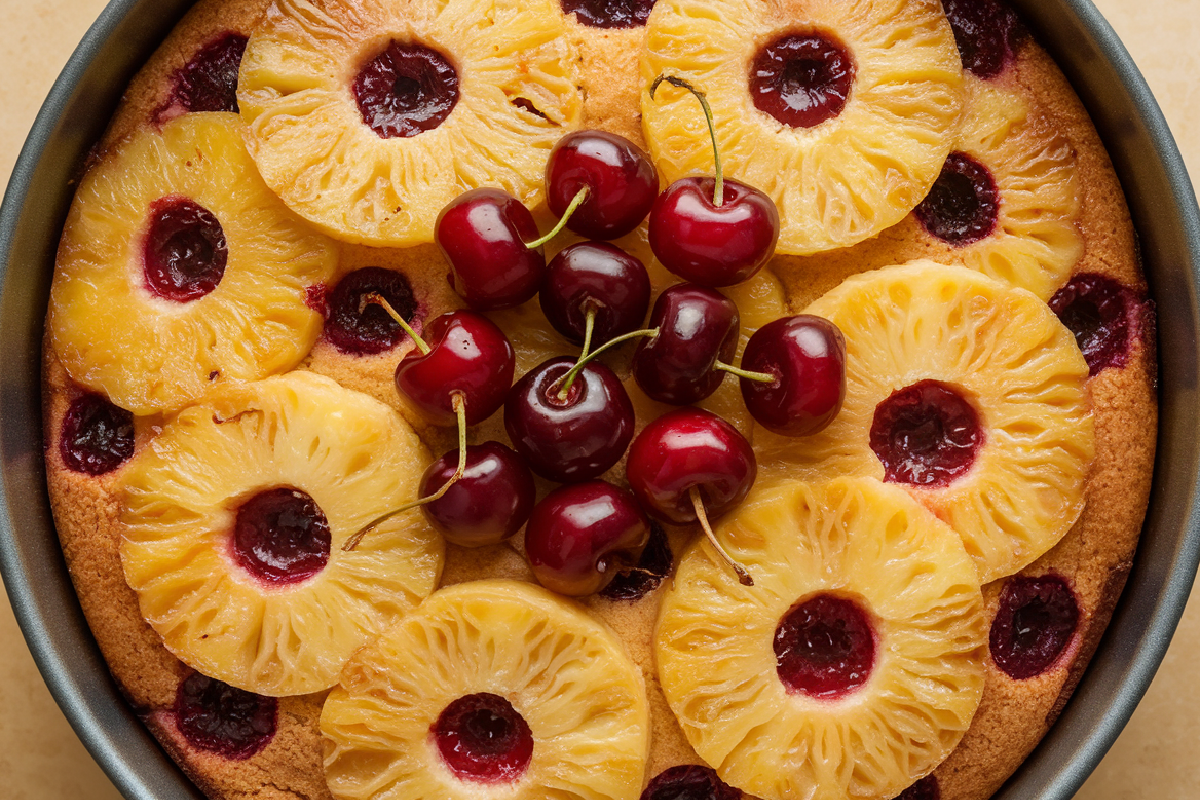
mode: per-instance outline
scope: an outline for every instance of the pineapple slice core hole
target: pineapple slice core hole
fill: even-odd
[[[998,225],[1001,201],[998,188],[990,169],[964,152],[954,152],[949,155],[937,180],[928,195],[913,212],[929,234],[955,247],[962,247],[978,242],[992,235]]]
[[[150,206],[147,230],[143,243],[143,270],[147,289],[158,297],[181,303],[186,303],[204,297],[216,289],[224,275],[228,260],[228,246],[222,225],[212,212],[190,199],[176,196],[158,199]]]
[[[307,493],[291,487],[278,487],[257,492],[237,507],[230,545],[232,559],[257,580],[270,586],[291,585],[309,579],[323,571],[329,561],[331,546],[331,530],[325,514]]]
[[[866,683],[874,666],[878,634],[860,599],[827,593],[800,599],[781,619],[774,638],[778,674],[787,691],[825,700],[835,700],[852,693]]]
[[[870,447],[884,467],[886,482],[927,487],[947,486],[969,472],[985,439],[979,414],[958,388],[935,380],[924,380],[897,391],[877,406],[870,432]]]
[[[491,693],[479,693],[461,697],[450,703],[441,713],[431,729],[431,735],[446,766],[460,779],[480,783],[511,783],[523,777],[533,755],[534,743],[530,728],[522,716],[507,699]]]
[[[839,115],[848,101],[855,79],[856,65],[848,49],[837,37],[827,31],[807,30],[782,34],[759,49],[750,66],[749,85],[751,96],[758,109],[791,128],[812,128]]]
[[[363,120],[381,139],[410,138],[436,128],[446,120],[458,102],[460,93],[458,72],[448,58],[438,51],[419,43],[409,43],[392,40],[382,52],[366,64],[354,79],[352,90]]]

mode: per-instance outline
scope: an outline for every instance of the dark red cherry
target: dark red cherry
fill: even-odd
[[[176,725],[188,744],[197,749],[217,754],[229,760],[246,760],[261,750],[274,738],[277,727],[277,700],[234,688],[220,681],[198,673],[192,673],[178,687],[174,707]]]
[[[871,448],[885,467],[885,481],[918,486],[946,486],[969,471],[985,439],[978,413],[957,388],[934,380],[924,380],[895,392],[876,407],[869,439]]]
[[[656,0],[561,0],[561,6],[564,14],[574,14],[580,23],[591,27],[602,28],[629,28],[644,26]]]
[[[754,276],[773,254],[779,235],[779,216],[774,202],[763,192],[740,182],[724,180],[721,206],[714,205],[715,179],[706,177],[687,177],[672,183],[656,200],[650,214],[649,243],[656,257],[672,273],[698,285],[714,288],[738,284]]]
[[[943,0],[943,7],[952,29],[965,68],[980,78],[992,78],[997,76],[1010,64],[1027,32],[1012,9],[997,0]]]
[[[236,94],[238,75],[241,61],[249,38],[236,32],[225,32],[201,47],[188,63],[174,73],[172,93],[154,115],[159,125],[180,113],[192,111],[239,112]]]
[[[538,228],[529,210],[512,196],[498,189],[479,188],[461,194],[441,211],[435,225],[435,239],[452,272],[452,286],[470,307],[481,312],[515,306],[527,301],[537,293],[546,270],[545,256],[541,248],[529,249],[525,243],[539,239]]]
[[[723,782],[714,770],[707,766],[695,765],[682,765],[669,768],[661,773],[652,780],[640,796],[640,800],[740,800],[743,796],[741,792]]]
[[[596,309],[592,341],[594,345],[637,329],[645,318],[649,303],[651,287],[647,271],[640,260],[617,247],[603,242],[582,242],[565,247],[551,261],[539,297],[541,309],[553,327],[569,341],[578,346],[584,343],[589,309]]]
[[[896,800],[941,800],[940,788],[937,781],[936,777],[930,775],[918,781],[907,788]]]
[[[620,571],[636,565],[650,536],[649,522],[630,493],[603,481],[596,480],[559,487],[535,506],[526,529],[524,548],[537,581],[550,590],[569,596],[586,596],[601,591]]]
[[[203,297],[215,289],[223,277],[228,259],[228,248],[222,226],[211,212],[189,199],[180,197],[165,197],[151,204],[148,230],[143,243],[144,272],[147,288],[160,297],[182,303]]]
[[[913,212],[929,234],[953,246],[964,246],[980,241],[993,233],[998,223],[1000,204],[999,190],[989,169],[966,153],[954,152],[949,155],[937,180],[928,195]]]
[[[730,424],[711,412],[691,407],[673,410],[653,421],[638,435],[630,447],[627,463],[627,475],[631,489],[641,504],[653,514],[666,521],[678,524],[696,522],[697,516],[689,492],[696,486],[710,516],[718,516],[741,502],[749,491],[757,475],[757,465],[753,450],[745,438]]]
[[[351,89],[364,123],[383,139],[412,137],[436,128],[447,119],[459,99],[459,77],[453,65],[442,53],[418,43],[404,43],[392,40],[382,52],[364,66],[354,79]]]
[[[279,487],[259,492],[242,504],[236,511],[231,546],[232,555],[238,564],[260,581],[273,585],[293,584],[307,579],[321,572],[329,561],[331,538],[330,528],[325,514],[307,493],[291,487]]]
[[[474,547],[496,544],[513,536],[527,521],[535,502],[535,484],[530,470],[514,451],[501,443],[490,441],[483,444],[467,446],[465,471],[460,479],[439,499],[421,506],[426,516],[448,541],[461,546]],[[448,452],[427,468],[422,479],[420,497],[428,497],[437,492],[456,472],[459,453],[457,449]]]
[[[515,352],[507,337],[496,325],[484,316],[468,311],[454,311],[439,316],[427,325],[425,340],[430,349],[425,355],[418,349],[410,350],[398,364],[395,375],[398,391],[413,402],[430,422],[436,425],[455,425],[457,417],[454,408],[454,395],[461,392],[466,402],[466,425],[473,425],[483,421],[501,406],[512,384],[515,371]]]
[[[612,580],[599,594],[607,599],[623,601],[634,601],[657,589],[673,569],[673,555],[664,528],[656,521],[651,520],[650,525],[650,537],[638,561],[633,567],[614,576]]]
[[[533,756],[534,740],[528,724],[509,700],[494,694],[480,693],[457,698],[444,709],[431,729],[432,737],[444,762],[451,772],[461,780],[492,784],[515,782],[523,776]]]
[[[740,317],[736,303],[713,290],[691,284],[676,284],[661,292],[652,310],[649,327],[660,329],[656,336],[639,339],[631,364],[632,373],[640,388],[652,399],[676,405],[686,405],[698,402],[714,393],[725,378],[725,372],[715,368],[718,362],[731,363],[735,356],[740,328]]]
[[[586,130],[567,134],[561,138],[551,151],[546,171],[547,203],[552,213],[561,218],[579,191],[586,187],[589,191],[587,197],[572,213],[566,224],[567,228],[589,239],[610,240],[629,234],[646,218],[658,194],[659,184],[657,173],[647,153],[625,138],[604,131]]]
[[[634,435],[634,409],[621,382],[611,369],[598,361],[589,362],[578,374],[565,398],[560,397],[560,380],[574,367],[575,359],[561,356],[544,362],[521,378],[513,388],[505,402],[504,423],[515,449],[538,475],[557,482],[576,482],[598,477],[619,461]]]
[[[844,45],[828,32],[812,31],[787,33],[760,47],[751,65],[749,83],[751,95],[756,108],[791,128],[811,128],[839,115],[847,102],[855,80],[856,66],[850,53]]]
[[[118,407],[99,394],[87,393],[75,399],[68,408],[63,421],[60,442],[60,453],[65,464],[71,470],[93,476],[98,476],[116,469],[133,455],[135,447],[135,433],[132,413]]]
[[[1144,318],[1152,312],[1152,304],[1137,297],[1133,290],[1106,276],[1092,273],[1083,273],[1075,276],[1053,296],[1049,304],[1060,320],[1074,335],[1093,376],[1108,367],[1125,367],[1134,339],[1142,327]]]
[[[867,613],[856,600],[832,594],[820,594],[796,603],[782,619],[773,640],[778,674],[787,691],[822,699],[836,699],[851,693],[866,683],[875,661],[876,642],[874,629]]]
[[[748,409],[757,422],[772,431],[787,436],[805,436],[817,433],[829,425],[842,407],[846,390],[846,345],[841,331],[830,320],[810,315],[799,315],[774,321],[760,328],[749,340],[740,365],[742,369],[777,376],[774,383],[766,383],[743,377],[740,381],[741,392]]]
[[[999,599],[999,608],[990,630],[989,643],[992,659],[1001,670],[1015,680],[1024,680],[1044,673],[1057,663],[1075,635],[1079,623],[1080,611],[1075,594],[1062,577],[1050,574],[1038,577],[1015,576],[1007,581]]]
[[[332,290],[327,292],[324,305],[325,319],[324,335],[341,352],[353,355],[368,355],[387,351],[397,346],[407,335],[379,304],[362,302],[370,295],[376,294],[384,298],[395,311],[411,324],[415,317],[418,307],[410,282],[402,273],[374,266],[368,266],[344,276]]]

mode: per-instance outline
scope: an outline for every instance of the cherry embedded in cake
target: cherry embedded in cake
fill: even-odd
[[[656,0],[561,0],[561,6],[564,14],[573,14],[580,23],[590,27],[609,29],[633,28],[645,25]]]
[[[989,169],[966,153],[954,152],[949,155],[937,180],[927,196],[913,212],[929,234],[955,247],[962,247],[985,239],[995,231],[999,219],[1000,201],[999,190]]]
[[[325,317],[324,335],[339,351],[351,355],[371,355],[387,351],[397,346],[405,337],[405,333],[398,323],[378,304],[365,302],[370,295],[379,295],[406,321],[413,325],[419,306],[409,280],[401,273],[375,266],[369,266],[351,272],[340,280],[333,289],[325,293],[323,305]]]
[[[1075,276],[1053,296],[1049,305],[1065,326],[1072,331],[1089,367],[1092,377],[1107,367],[1123,367],[1127,364],[1134,336],[1139,332],[1142,318],[1149,313],[1149,304],[1136,296],[1133,290],[1104,275],[1089,273],[1082,273]]]
[[[989,640],[991,656],[997,667],[1014,680],[1028,679],[1044,673],[1057,663],[1075,635],[1079,623],[1080,609],[1074,592],[1062,577],[1050,574],[1038,577],[1018,576],[1007,581],[999,599],[999,607],[991,628]]]
[[[932,775],[921,779],[907,788],[896,800],[941,800],[940,788],[936,778]]]
[[[235,688],[213,678],[193,672],[179,685],[173,710],[177,727],[188,743],[194,748],[219,755],[229,760],[246,760],[261,750],[274,738],[277,728],[277,700]]]
[[[381,53],[363,67],[353,82],[352,91],[364,121],[380,138],[410,138],[434,129],[443,123],[457,104],[460,93],[458,73],[446,56],[436,50],[418,43],[408,43],[392,40]]]
[[[166,100],[155,113],[155,120],[161,125],[180,112],[239,112],[236,94],[239,67],[248,42],[247,36],[231,31],[220,35],[200,48],[188,63],[174,74],[172,91]]]
[[[856,67],[850,52],[837,38],[828,32],[815,30],[806,32],[785,34],[760,48],[750,68],[750,91],[755,107],[791,128],[812,128],[839,115],[849,99],[856,75]]]
[[[741,792],[722,781],[715,771],[709,767],[698,765],[678,765],[665,770],[651,780],[641,795],[639,800],[740,800],[744,796]]]
[[[133,455],[135,447],[135,432],[132,413],[118,407],[101,395],[93,393],[86,393],[73,400],[64,416],[60,438],[60,454],[68,469],[95,477],[111,472],[124,463]]]
[[[290,487],[279,487],[259,492],[240,505],[236,511],[231,549],[235,561],[258,580],[269,585],[285,585],[298,583],[316,575],[324,569],[330,557],[331,533],[325,514],[307,493]]]
[[[168,300],[183,303],[201,298],[215,290],[224,275],[228,259],[228,247],[221,223],[211,211],[189,199],[180,197],[168,197],[151,204],[149,223],[143,246],[144,274],[147,288],[156,295]]]
[[[943,6],[953,32],[965,68],[977,76],[985,79],[997,77],[1012,61],[1027,32],[1016,15],[1007,5],[996,0],[944,0]]]
[[[431,731],[441,757],[452,773],[462,780],[490,784],[516,782],[525,773],[533,756],[534,740],[527,722],[508,699],[489,693],[465,695],[450,703],[440,714]]]
[[[876,659],[876,640],[873,625],[858,601],[837,595],[823,593],[797,603],[782,619],[776,632],[774,642],[779,677],[788,691],[826,700],[835,700],[849,695],[867,682]]]
[[[631,569],[618,573],[612,580],[599,594],[606,599],[617,601],[636,601],[658,588],[671,572],[674,564],[674,557],[663,526],[656,521],[650,521],[650,537],[636,564]]]
[[[971,470],[985,437],[978,413],[957,388],[935,380],[925,380],[895,392],[877,406],[870,432],[870,447],[884,467],[886,481],[924,487],[947,486]]]

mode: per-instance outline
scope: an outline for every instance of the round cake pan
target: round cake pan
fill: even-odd
[[[86,36],[51,91],[18,160],[0,211],[0,358],[0,569],[19,623],[50,690],[87,748],[128,800],[203,798],[159,747],[118,692],[86,626],[65,567],[51,519],[44,476],[40,392],[40,358],[44,317],[55,250],[78,176],[88,152],[101,135],[129,79],[191,5],[190,0],[113,0]],[[1078,789],[1123,728],[1158,667],[1186,603],[1200,556],[1200,415],[1197,408],[1200,267],[1200,216],[1188,174],[1158,106],[1121,42],[1089,0],[1012,0],[1041,43],[1060,64],[1088,108],[1121,178],[1140,240],[1144,266],[1157,307],[1160,356],[1160,425],[1157,466],[1149,514],[1129,582],[1111,624],[1074,697],[1048,736],[996,797],[1000,800],[1068,800]]]

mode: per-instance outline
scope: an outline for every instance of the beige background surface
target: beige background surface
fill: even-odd
[[[1200,681],[1195,679],[1193,666],[1200,657],[1200,603],[1192,603],[1151,690],[1112,751],[1077,796],[1077,800],[1112,800],[1200,798],[1200,761],[1194,754],[1200,739]],[[5,599],[0,597],[0,798],[7,800],[120,800],[117,792],[81,746],[43,684]],[[0,0],[0,30],[9,31],[0,53],[0,185],[6,181],[40,104],[79,39],[104,6],[103,0]],[[1160,101],[1193,174],[1200,175],[1200,56],[1195,44],[1200,37],[1200,3],[1195,0],[1095,0],[1128,46]]]

